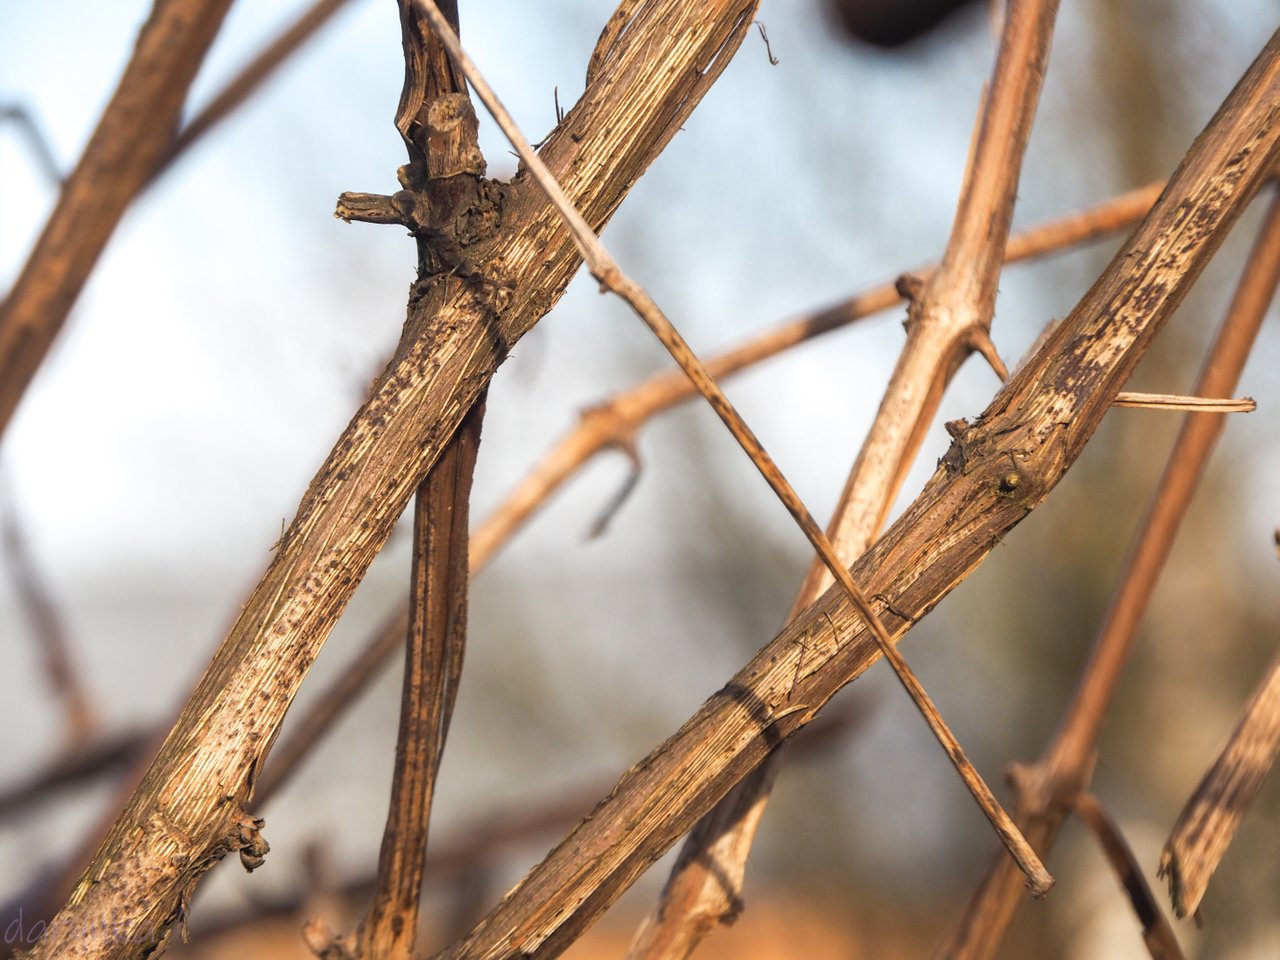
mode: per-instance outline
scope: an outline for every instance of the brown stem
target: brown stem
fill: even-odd
[[[467,597],[467,525],[468,505],[483,416],[483,402],[470,413],[420,489],[415,503],[412,608],[406,652],[401,715],[390,804],[371,905],[352,936],[336,940],[321,922],[308,926],[308,939],[317,955],[328,960],[411,960],[418,928],[419,902],[434,789],[461,674],[465,646]]]
[[[19,603],[30,624],[32,635],[41,653],[48,684],[56,698],[61,701],[65,719],[65,740],[67,752],[75,755],[88,748],[97,723],[91,696],[76,665],[62,617],[31,554],[11,500],[0,521],[0,537]]]
[[[1037,850],[1050,851],[1072,798],[1089,784],[1099,733],[1170,548],[1226,418],[1209,414],[1190,414],[1185,421],[1132,546],[1073,699],[1054,738],[1033,768],[1018,770],[1020,820]],[[1225,318],[1192,392],[1200,396],[1219,397],[1233,393],[1280,275],[1280,197],[1272,203]],[[940,955],[968,960],[993,956],[1017,909],[1017,877],[993,861]]]
[[[232,0],[157,0],[151,15],[142,29],[132,57],[77,166],[66,181],[51,216],[7,298],[0,306],[0,435],[5,430],[23,394],[126,208],[157,168],[171,142],[191,82]]]

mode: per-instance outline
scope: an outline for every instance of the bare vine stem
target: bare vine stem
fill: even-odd
[[[1052,879],[970,761],[925,690],[894,645],[886,628],[789,482],[683,338],[644,289],[621,270],[535,152],[462,47],[433,0],[418,0],[419,7],[527,168],[564,219],[587,266],[602,287],[615,292],[627,302],[685,372],[725,424],[795,520],[873,634],[881,650],[993,827],[1025,876],[1034,896],[1044,896],[1052,886]]]

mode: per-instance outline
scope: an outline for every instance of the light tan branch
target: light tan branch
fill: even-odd
[[[1252,398],[1230,399],[1221,399],[1180,395],[1121,392],[1113,403],[1116,407],[1173,411],[1217,413],[1248,413],[1256,410],[1256,403]]]

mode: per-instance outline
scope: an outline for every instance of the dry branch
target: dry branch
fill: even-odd
[[[1098,736],[1173,540],[1225,421],[1221,416],[1197,414],[1187,417],[1137,535],[1073,699],[1053,740],[1034,767],[1015,767],[1020,819],[1036,847],[1046,853],[1052,846],[1073,797],[1089,784]],[[1196,395],[1225,396],[1233,392],[1280,275],[1280,201],[1273,201],[1220,331],[1197,381]],[[1018,878],[994,860],[940,955],[967,960],[993,956],[1018,906]]]
[[[1215,870],[1228,849],[1240,823],[1251,806],[1280,749],[1280,658],[1275,659],[1247,704],[1228,742],[1189,799],[1169,836],[1161,856],[1160,874],[1167,878],[1176,916],[1184,917],[1196,912]]]
[[[189,86],[232,0],[158,0],[142,30],[132,57],[79,163],[65,182],[55,208],[7,299],[0,306],[0,435],[5,430],[22,395],[66,317],[125,209],[158,167],[174,136]]]
[[[18,519],[16,507],[11,500],[0,521],[0,540],[3,544],[3,553],[13,580],[19,604],[30,625],[32,637],[39,649],[50,689],[61,703],[65,718],[66,753],[78,756],[88,744],[97,724],[93,699],[81,676],[62,617],[35,560]],[[64,757],[54,765],[62,765]]]
[[[1023,156],[1037,106],[1058,5],[1056,0],[1015,0],[1005,16],[989,99],[984,97],[975,128],[973,149],[948,246],[939,269],[924,281],[904,276],[894,287],[912,300],[907,319],[907,339],[870,431],[847,481],[828,531],[842,559],[850,563],[870,546],[883,523],[952,376],[972,350],[981,351],[1003,379],[1008,376],[989,338],[998,278],[1004,260]],[[717,922],[731,922],[740,908],[742,879],[753,838],[786,751],[778,749],[695,827],[680,854],[657,908],[646,920],[628,956],[636,959],[686,957]],[[813,563],[788,615],[794,619],[833,581],[823,564]]]
[[[33,957],[142,957],[166,940],[203,873],[227,853],[258,842],[243,806],[251,800],[256,775],[302,679],[346,603],[419,484],[480,394],[509,347],[555,303],[580,262],[559,217],[526,177],[505,186],[476,178],[452,211],[413,209],[415,229],[431,238],[434,255],[451,265],[447,272],[423,275],[412,290],[404,336],[395,355],[312,482],[269,568],[210,665],[143,781]],[[693,6],[669,1],[646,4],[632,19],[607,62],[542,150],[573,201],[599,229],[633,183],[686,119],[726,64],[749,25],[755,5],[751,0],[725,0]],[[406,192],[423,186],[409,170]]]
[[[1190,287],[1280,153],[1280,37],[1273,38],[1185,157],[1159,202],[1070,316],[973,424],[955,423],[955,440],[934,476],[900,519],[854,567],[854,577],[867,585],[887,626],[899,637],[981,562],[1004,535],[1044,499],[1080,453],[1147,346]],[[695,821],[772,750],[810,720],[839,688],[859,676],[879,650],[840,592],[834,587],[762,650],[671,738],[623,776],[612,793],[464,939],[439,955],[447,958],[548,957],[557,955]]]

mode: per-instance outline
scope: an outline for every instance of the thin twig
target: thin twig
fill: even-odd
[[[1051,849],[1073,797],[1089,785],[1100,731],[1175,536],[1226,420],[1218,415],[1188,414],[1136,536],[1073,699],[1054,738],[1033,767],[1015,767],[1015,782],[1019,790],[1018,815],[1035,847],[1045,853]],[[1226,396],[1233,393],[1280,277],[1280,196],[1274,198],[1242,273],[1236,292],[1193,390],[1197,396]],[[1017,878],[998,859],[994,860],[939,955],[956,960],[976,960],[994,956],[1019,904]]]
[[[1256,403],[1252,398],[1224,399],[1179,395],[1120,392],[1112,405],[1118,407],[1172,411],[1218,413],[1247,413],[1256,411]]]
[[[1126,894],[1135,915],[1142,927],[1143,939],[1152,960],[1184,960],[1184,956],[1173,930],[1162,912],[1134,854],[1119,828],[1095,795],[1087,791],[1075,797],[1072,810],[1089,828],[1099,843],[1107,860]]]
[[[1034,896],[1045,896],[1053,882],[968,758],[929,696],[894,645],[890,635],[803,502],[690,347],[645,290],[624,274],[534,151],[461,46],[433,0],[418,0],[420,8],[524,163],[565,220],[590,272],[602,284],[625,300],[700,390],[804,533],[871,630],[884,655],[989,821],[1028,879],[1028,884]]]
[[[27,143],[40,170],[52,184],[60,186],[64,181],[64,176],[53,153],[49,140],[30,112],[23,106],[15,104],[0,105],[0,123],[11,122],[20,132]]]

